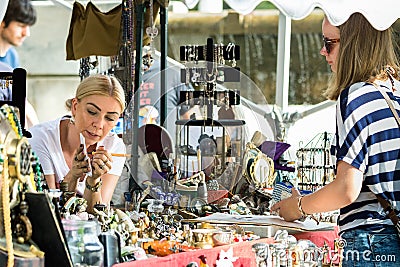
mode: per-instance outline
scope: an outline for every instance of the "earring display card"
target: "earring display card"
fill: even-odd
[[[69,252],[63,228],[59,217],[51,204],[50,199],[47,193],[24,193],[29,206],[28,214],[27,215],[32,225],[32,239],[45,254],[45,267],[63,266],[68,267],[72,267],[73,265]]]

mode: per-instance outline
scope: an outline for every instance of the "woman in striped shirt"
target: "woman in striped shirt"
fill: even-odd
[[[297,190],[293,190],[292,196],[274,205],[272,209],[287,221],[293,221],[305,215],[340,209],[339,226],[344,245],[343,266],[400,266],[400,239],[392,222],[387,216],[378,201],[376,195],[388,200],[395,209],[399,209],[400,201],[400,132],[399,127],[381,92],[376,87],[380,87],[390,97],[396,110],[400,112],[400,99],[399,66],[396,56],[391,28],[381,31],[374,28],[362,14],[356,13],[340,26],[333,26],[325,16],[322,27],[324,45],[320,51],[332,69],[332,78],[326,94],[329,99],[337,100],[336,123],[336,177],[334,181],[312,194],[301,196]]]

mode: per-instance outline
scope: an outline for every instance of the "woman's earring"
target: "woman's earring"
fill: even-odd
[[[71,116],[69,120],[70,120],[70,124],[75,124],[75,120],[73,116]]]

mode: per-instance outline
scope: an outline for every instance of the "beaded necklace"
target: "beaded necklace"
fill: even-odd
[[[1,144],[1,158],[0,162],[1,166],[0,170],[0,174],[3,180],[3,184],[1,189],[2,197],[1,202],[2,200],[3,215],[4,227],[6,242],[6,247],[8,254],[7,266],[13,266],[14,260],[14,253],[12,239],[11,219],[10,202],[9,195],[10,197],[10,186],[8,166],[8,159],[6,153],[6,149],[5,144]],[[12,113],[8,112],[12,109],[7,105],[3,105],[0,109],[5,118],[10,122],[10,117],[14,121]],[[10,124],[15,133],[18,135],[18,127],[16,123]]]
[[[22,136],[22,129],[20,124],[19,119],[14,109],[10,106],[6,104],[4,104],[4,105],[0,107],[0,109],[2,113],[9,122],[11,126],[18,138],[21,138]]]
[[[25,232],[21,232],[17,233],[18,240],[28,241],[31,237],[32,231],[32,226],[26,214],[26,208],[23,212],[22,207],[27,208],[27,204],[24,200],[24,193],[28,188],[28,181],[21,178],[29,174],[31,181],[31,185],[38,191],[42,191],[42,173],[38,158],[31,148],[25,137],[23,137],[20,122],[15,109],[7,104],[0,107],[0,117],[3,117],[8,123],[10,127],[17,137],[10,137],[14,140],[0,144],[0,173],[3,183],[1,190],[2,195],[1,202],[3,210],[4,229],[6,242],[6,247],[8,254],[7,266],[13,266],[14,260],[13,231],[12,226],[12,222],[19,224],[23,224],[26,228]],[[11,203],[10,196],[14,194],[10,190],[11,186],[15,190],[22,194],[22,199],[18,205],[21,212],[16,218],[11,218]],[[9,158],[7,150],[11,148],[6,146],[16,146],[13,162],[13,169],[9,169]],[[16,188],[11,183],[17,174],[17,181],[12,182],[14,185],[19,184]],[[17,139],[17,144],[14,143],[15,139]]]
[[[41,170],[41,167],[37,156],[31,148],[27,141],[21,149],[21,155],[20,160],[24,160],[29,162],[21,162],[21,165],[25,165],[30,163],[32,167],[32,170],[29,169],[30,166],[26,166],[25,172],[30,172],[30,178],[35,188],[34,189],[38,192],[42,192],[43,190],[42,184],[44,180]],[[17,114],[14,108],[6,104],[2,106],[1,105],[0,110],[5,117],[8,121],[11,127],[15,133],[18,139],[22,139],[23,138],[21,125]],[[27,153],[23,155],[23,153]]]

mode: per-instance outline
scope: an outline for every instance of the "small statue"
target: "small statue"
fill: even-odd
[[[216,260],[216,267],[232,267],[234,266],[233,263],[234,262],[239,258],[237,257],[233,257],[233,249],[232,247],[228,249],[228,251],[221,250],[221,251],[218,258],[220,259]]]
[[[208,263],[207,265],[207,260],[206,256],[202,255],[201,254],[198,258],[200,259],[200,267],[209,267]]]

